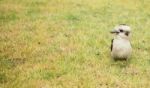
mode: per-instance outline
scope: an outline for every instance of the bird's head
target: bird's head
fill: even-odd
[[[110,32],[114,34],[115,34],[120,37],[124,38],[128,38],[130,34],[131,30],[131,28],[125,24],[121,24],[119,25],[114,28],[115,29]]]

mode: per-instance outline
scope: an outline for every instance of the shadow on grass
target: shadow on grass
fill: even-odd
[[[131,61],[130,59],[126,60],[113,60],[112,58],[111,63],[112,64],[110,65],[115,66],[122,68],[126,68],[128,65],[129,67],[129,65]]]

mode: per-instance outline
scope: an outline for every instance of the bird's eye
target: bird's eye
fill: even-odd
[[[123,30],[121,29],[118,30],[121,32],[123,32]]]

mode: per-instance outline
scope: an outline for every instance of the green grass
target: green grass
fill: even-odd
[[[150,27],[149,29],[150,21],[150,0],[82,0],[16,0],[0,0],[0,88],[149,88],[150,86],[150,43]],[[131,40],[133,48],[133,52],[132,56],[128,62],[115,62],[111,59],[110,54],[110,44],[112,36],[109,32],[115,26],[123,23],[130,25],[132,29],[132,35]]]

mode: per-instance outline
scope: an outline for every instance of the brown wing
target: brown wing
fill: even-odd
[[[115,39],[112,39],[111,42],[111,52],[113,48],[113,40]]]

